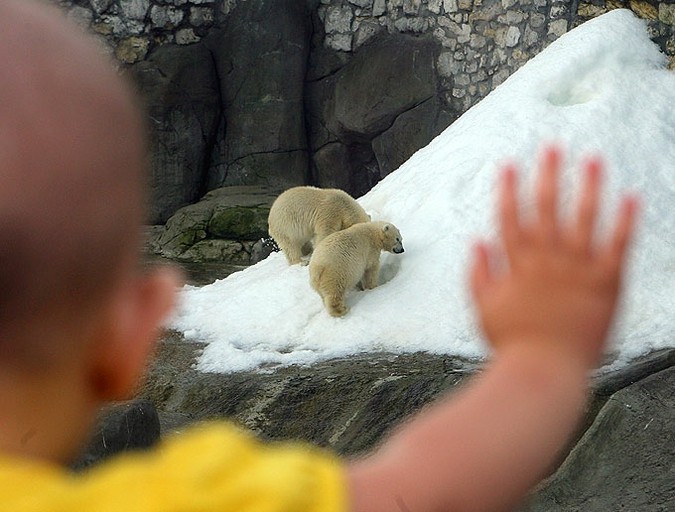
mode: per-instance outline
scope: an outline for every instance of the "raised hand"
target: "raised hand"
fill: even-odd
[[[527,344],[533,348],[547,347],[576,357],[589,368],[598,363],[616,307],[627,248],[633,235],[637,206],[636,198],[628,196],[622,200],[609,237],[600,241],[593,235],[600,206],[599,199],[602,165],[599,159],[589,160],[583,167],[583,184],[574,217],[561,220],[558,210],[558,176],[561,165],[561,155],[558,149],[548,148],[541,158],[535,197],[536,210],[532,218],[525,218],[519,213],[516,196],[517,180],[516,168],[509,166],[502,170],[499,195],[499,212],[500,234],[507,264],[495,269],[493,249],[483,242],[476,244],[471,274],[471,286],[482,326],[490,343],[497,352],[509,346]]]

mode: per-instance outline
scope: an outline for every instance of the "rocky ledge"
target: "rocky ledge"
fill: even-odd
[[[223,418],[242,424],[267,440],[301,440],[327,447],[347,457],[365,453],[378,443],[394,426],[441,394],[455,392],[474,373],[480,371],[479,365],[451,357],[420,353],[403,355],[383,354],[364,354],[305,367],[264,368],[256,371],[231,374],[210,374],[197,371],[193,367],[202,345],[186,341],[177,333],[168,331],[164,336],[137,401],[117,406],[103,418],[86,461],[106,456],[106,450],[100,450],[104,441],[115,450],[151,445],[162,435],[178,432],[195,421]],[[671,428],[675,420],[675,349],[654,353],[621,370],[595,378],[586,419],[559,466],[531,497],[522,512],[557,511],[667,511],[675,495],[675,431]],[[114,434],[122,437],[120,441],[113,441]]]

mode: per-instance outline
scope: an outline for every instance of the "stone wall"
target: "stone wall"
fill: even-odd
[[[335,0],[54,0],[82,25],[94,32],[127,72],[133,76],[147,102],[153,133],[153,193],[152,222],[163,223],[179,208],[195,202],[208,191],[225,186],[264,186],[276,190],[303,183],[342,188],[357,196],[364,193],[551,42],[580,23],[615,8],[628,7],[647,21],[653,38],[672,59],[675,54],[675,5],[670,1],[642,0]]]
[[[572,27],[615,8],[628,8],[648,21],[654,39],[669,56],[675,56],[675,5],[669,0],[590,0],[585,2],[566,0],[319,0],[318,12],[325,34],[324,45],[333,50],[352,53],[382,31],[419,34],[431,33],[446,49],[439,57],[438,65],[442,76],[455,80],[453,96],[464,98],[463,103],[471,103],[476,97],[482,97],[510,74],[504,68],[494,77],[496,63],[514,68]],[[239,0],[55,0],[79,23],[103,37],[107,45],[121,63],[131,64],[144,59],[153,48],[166,43],[189,44],[199,41],[217,22],[225,20]]]
[[[59,0],[52,0],[67,10],[70,17],[99,36],[108,48],[122,64],[131,64],[144,60],[151,50],[163,44],[170,43],[185,45],[197,42],[209,32],[219,15],[227,15],[236,0]]]

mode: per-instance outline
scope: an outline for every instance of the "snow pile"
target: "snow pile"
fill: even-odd
[[[289,267],[282,254],[274,254],[263,262],[203,288],[186,287],[172,327],[184,332],[187,338],[210,343],[199,360],[199,369],[226,373],[264,365],[306,363],[367,351],[409,352],[424,351],[482,358],[487,350],[476,327],[466,285],[467,254],[474,238],[492,235],[495,172],[505,159],[515,160],[525,172],[525,185],[542,142],[560,141],[568,157],[564,179],[573,191],[577,181],[577,164],[587,155],[601,153],[606,160],[605,217],[612,216],[620,190],[637,190],[643,199],[640,232],[632,257],[623,308],[612,339],[613,368],[651,350],[675,345],[675,254],[673,243],[675,222],[675,74],[664,69],[665,58],[648,38],[645,25],[628,10],[616,10],[585,24],[561,37],[359,200],[374,220],[392,221],[402,232],[406,253],[382,255],[381,287],[365,292],[354,291],[348,296],[349,314],[340,320],[329,317],[309,283],[307,267]],[[570,194],[563,197],[563,205],[569,204]]]

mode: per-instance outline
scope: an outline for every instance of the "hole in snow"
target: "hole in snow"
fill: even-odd
[[[383,256],[380,267],[379,278],[379,285],[382,285],[392,280],[398,273],[401,267],[402,259],[406,254],[399,255],[389,254],[388,253]]]
[[[615,56],[597,55],[583,63],[573,70],[567,70],[566,74],[558,78],[557,82],[552,88],[547,98],[550,103],[556,106],[570,106],[586,103],[605,93],[616,79],[621,76],[621,63]]]

